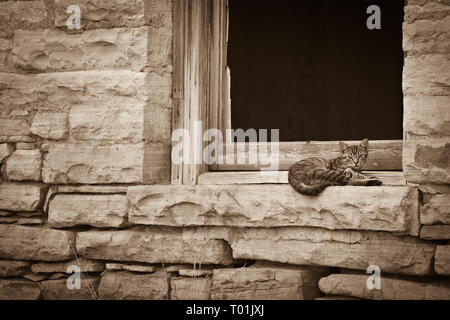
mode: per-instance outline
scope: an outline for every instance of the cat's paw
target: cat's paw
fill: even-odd
[[[366,185],[371,186],[382,186],[383,184],[383,182],[379,180],[374,178],[375,179],[372,179],[368,180],[368,184]]]

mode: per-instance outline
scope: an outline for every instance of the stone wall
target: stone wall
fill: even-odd
[[[36,0],[32,1],[0,1],[0,299],[201,299],[450,299],[450,176],[449,172],[450,118],[449,104],[450,4],[447,0],[409,0],[405,10],[404,38],[405,60],[404,82],[405,102],[405,126],[404,171],[409,185],[374,187],[330,187],[318,198],[303,197],[286,185],[239,185],[170,186],[170,170],[172,93],[172,1],[167,0]],[[73,3],[81,7],[81,30],[66,30],[67,7]],[[378,265],[382,273],[382,290],[368,290],[366,269]],[[78,266],[82,272],[80,289],[71,290],[68,286],[73,266]]]

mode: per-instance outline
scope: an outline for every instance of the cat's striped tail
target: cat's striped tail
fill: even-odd
[[[324,182],[320,184],[314,185],[308,185],[300,181],[291,181],[291,177],[289,180],[290,185],[298,192],[303,195],[316,196],[323,192],[327,187],[332,186],[332,184]]]

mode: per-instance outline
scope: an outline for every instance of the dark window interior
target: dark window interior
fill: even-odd
[[[402,47],[402,26],[404,11],[404,0],[245,0],[230,0],[228,63],[231,70],[232,128],[237,129],[280,129],[280,141],[310,141],[358,140],[366,137],[378,140],[402,139],[403,98],[402,85],[403,54]],[[366,13],[367,7],[375,4],[381,8],[382,30],[370,30],[365,26],[370,15]]]

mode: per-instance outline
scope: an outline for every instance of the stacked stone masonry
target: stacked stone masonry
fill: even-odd
[[[404,34],[404,172],[408,186],[356,187],[332,187],[316,198],[300,196],[287,185],[221,185],[181,186],[170,185],[171,160],[173,0],[32,0],[28,1],[0,1],[0,299],[121,299],[201,300],[220,299],[450,299],[450,42],[450,3],[445,0],[408,0],[405,9]],[[67,6],[77,3],[81,10],[81,30],[67,30]],[[366,270],[377,265],[382,271],[382,289],[368,290]],[[76,268],[84,273],[79,290],[70,290],[66,284]]]

